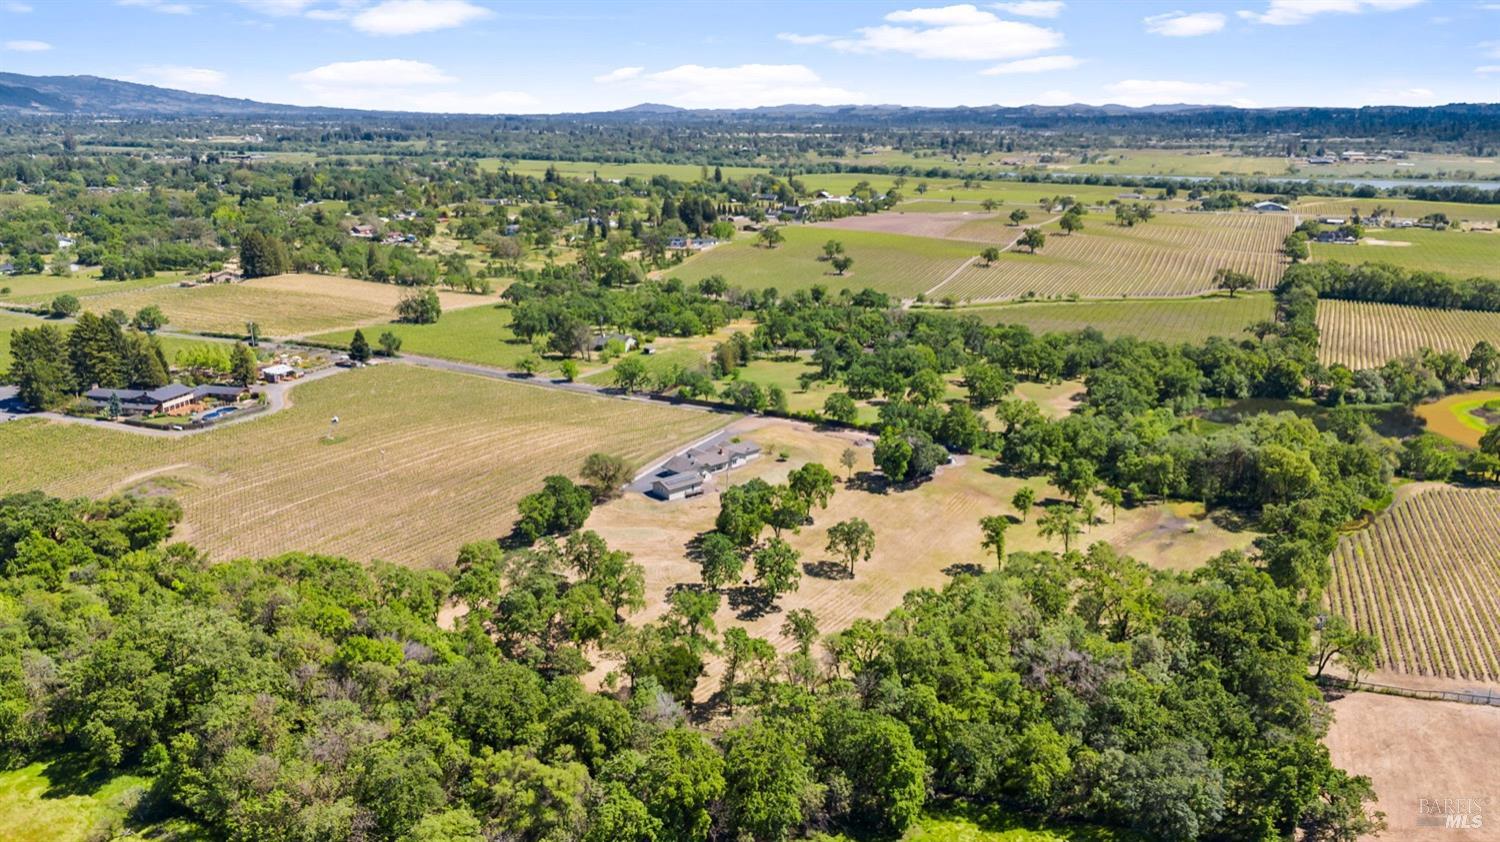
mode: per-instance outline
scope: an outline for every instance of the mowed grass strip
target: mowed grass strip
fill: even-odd
[[[1323,299],[1318,302],[1317,321],[1320,332],[1319,359],[1326,364],[1340,363],[1356,370],[1381,366],[1391,358],[1417,353],[1422,348],[1467,354],[1479,340],[1500,341],[1500,313],[1430,308],[1405,305]]]
[[[820,226],[786,226],[781,229],[786,241],[774,249],[761,248],[752,234],[741,234],[735,241],[700,254],[666,273],[692,283],[711,275],[721,275],[732,285],[750,289],[774,288],[783,293],[824,285],[832,291],[870,289],[908,299],[935,285],[979,253],[982,244],[870,231],[835,230]],[[852,269],[840,277],[822,257],[824,244],[830,239],[840,241],[854,261]]]
[[[1342,538],[1333,555],[1333,577],[1328,593],[1331,609],[1379,640],[1378,665],[1384,669],[1418,675],[1486,681],[1500,681],[1500,552],[1500,490],[1434,487],[1421,489],[1393,505],[1368,528]]]
[[[1335,261],[1352,264],[1371,263],[1386,263],[1414,270],[1441,272],[1462,278],[1475,277],[1500,278],[1500,233],[1491,232],[1437,231],[1422,229],[1381,229],[1369,228],[1360,243],[1349,245],[1311,243],[1311,257],[1317,261]]]
[[[191,287],[167,286],[84,300],[85,308],[100,313],[117,307],[131,313],[150,304],[161,308],[173,329],[198,332],[242,333],[248,320],[257,323],[263,335],[281,338],[376,322],[393,317],[395,305],[411,288],[332,276],[299,274],[255,279],[241,283]],[[485,304],[494,298],[440,292],[444,309]]]
[[[0,494],[37,488],[64,497],[154,488],[173,492],[185,507],[185,524],[179,534],[218,559],[304,550],[423,566],[448,562],[463,542],[504,535],[513,523],[516,502],[552,473],[575,474],[585,455],[601,450],[641,463],[725,423],[725,416],[652,404],[599,398],[398,364],[343,373],[296,387],[293,408],[188,438],[163,439],[80,425],[27,420],[0,425]],[[326,440],[332,416],[340,418],[333,441]]]
[[[929,295],[963,301],[1009,300],[1031,294],[1043,297],[1077,295],[1088,297],[1195,295],[1213,290],[1213,273],[1224,267],[1253,275],[1261,288],[1270,288],[1280,277],[1285,265],[1278,248],[1293,226],[1291,215],[1236,213],[1166,213],[1134,227],[1119,227],[1098,213],[1085,217],[1085,230],[1072,234],[1061,234],[1054,225],[1045,226],[1047,242],[1036,255],[1012,249],[991,266],[977,261]]]
[[[1246,328],[1258,321],[1270,319],[1275,311],[1271,295],[1257,294],[1231,298],[1145,299],[1023,303],[998,306],[963,308],[951,312],[976,315],[989,324],[1023,324],[1036,333],[1075,331],[1093,327],[1109,338],[1127,336],[1172,343],[1199,342],[1212,336],[1242,338]]]

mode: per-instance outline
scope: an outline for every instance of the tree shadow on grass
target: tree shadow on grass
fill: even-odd
[[[982,575],[985,571],[985,566],[974,563],[954,563],[942,569],[941,572],[950,577],[955,578],[959,576],[972,576],[976,577]]]
[[[83,752],[57,755],[48,761],[44,772],[49,784],[43,794],[43,798],[64,798],[74,796],[91,796],[117,774],[99,768]]]
[[[780,610],[775,604],[773,595],[764,589],[753,585],[742,585],[726,589],[729,606],[736,611],[736,618],[742,621],[753,621]]]
[[[807,562],[802,565],[804,574],[811,577],[829,580],[848,580],[854,578],[845,565],[832,560],[823,560],[816,562]]]
[[[896,487],[882,474],[871,471],[862,471],[855,474],[852,479],[846,480],[845,489],[863,491],[874,494],[884,494]]]

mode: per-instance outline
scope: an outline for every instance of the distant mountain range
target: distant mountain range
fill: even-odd
[[[1188,124],[1220,131],[1336,131],[1341,134],[1420,127],[1451,135],[1500,130],[1500,104],[1457,104],[1427,108],[1409,107],[1241,109],[1216,105],[1170,104],[1130,107],[1121,105],[997,106],[938,108],[891,105],[820,105],[792,104],[745,109],[686,109],[660,103],[644,103],[615,111],[586,114],[535,115],[524,119],[587,119],[601,121],[704,122],[835,120],[851,124],[902,125],[929,128],[994,125],[1003,122],[1029,127],[1099,124]],[[254,117],[258,116],[356,118],[393,113],[277,104],[176,90],[94,76],[33,76],[0,72],[0,115],[118,116],[123,117]],[[494,119],[495,115],[447,115],[475,119]]]

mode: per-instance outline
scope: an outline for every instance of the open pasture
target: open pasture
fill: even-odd
[[[785,242],[773,249],[763,248],[748,236],[702,253],[666,273],[692,283],[711,275],[721,275],[732,285],[750,289],[774,288],[784,293],[822,285],[831,290],[871,288],[897,297],[909,298],[940,283],[978,253],[982,246],[976,243],[863,231],[835,231],[816,225],[782,227]],[[830,239],[838,239],[855,262],[845,275],[839,276],[822,257],[824,244]]]
[[[1230,298],[1226,296],[1178,299],[1140,299],[1021,303],[997,306],[962,308],[954,312],[976,315],[989,324],[1019,324],[1027,326],[1035,333],[1075,331],[1093,327],[1108,337],[1128,336],[1171,343],[1199,342],[1212,336],[1240,338],[1251,323],[1272,318],[1275,303],[1270,295],[1256,294]]]
[[[539,488],[544,474],[574,472],[587,454],[602,450],[640,463],[723,424],[726,416],[659,405],[599,398],[392,363],[305,383],[291,391],[292,408],[192,437],[158,438],[76,424],[24,420],[0,425],[0,494],[37,488],[62,497],[112,492],[173,493],[183,504],[186,519],[178,534],[218,559],[302,550],[426,566],[450,561],[461,543],[504,534],[511,527],[518,498]],[[333,440],[327,439],[333,415],[340,418]]]
[[[1320,331],[1319,358],[1326,364],[1341,363],[1355,370],[1377,367],[1394,357],[1413,354],[1422,348],[1467,354],[1480,339],[1500,340],[1500,313],[1460,310],[1448,310],[1404,305],[1323,299],[1318,302],[1317,323]]]
[[[389,331],[402,339],[401,352],[511,369],[516,369],[522,359],[534,353],[532,345],[517,339],[511,330],[511,309],[502,307],[490,306],[475,306],[464,309],[445,311],[437,323],[422,325],[395,323],[378,325],[365,330],[366,338],[374,346],[380,334]],[[315,341],[346,345],[352,340],[353,328],[309,337]],[[556,371],[561,360],[550,357],[540,357],[542,364],[539,371]],[[581,368],[590,364],[580,360]]]
[[[1492,425],[1476,412],[1484,412],[1483,406],[1493,401],[1500,401],[1500,389],[1455,393],[1436,401],[1418,406],[1414,411],[1423,421],[1427,431],[1435,433],[1472,448],[1478,448],[1481,437]]]
[[[1354,264],[1379,262],[1393,264],[1407,269],[1440,272],[1462,278],[1481,277],[1500,278],[1500,233],[1493,232],[1437,231],[1422,229],[1384,229],[1366,228],[1365,238],[1355,245],[1311,243],[1311,257],[1317,261],[1335,261]]]
[[[35,305],[48,303],[57,296],[65,293],[73,295],[81,300],[170,285],[178,282],[183,276],[179,273],[162,273],[153,277],[122,281],[99,281],[97,270],[85,270],[65,276],[38,274],[0,277],[0,290],[8,288],[10,293],[0,293],[0,304]]]
[[[1011,250],[990,267],[976,261],[938,288],[929,290],[928,296],[978,302],[1019,298],[1029,293],[1043,297],[1075,295],[1093,297],[1191,295],[1213,290],[1212,274],[1221,267],[1253,274],[1263,289],[1279,280],[1284,264],[1278,248],[1293,225],[1290,216],[1237,213],[1170,213],[1157,216],[1149,222],[1129,228],[1117,226],[1096,215],[1086,218],[1083,232],[1066,235],[1047,225],[1048,241],[1036,255]]]
[[[280,338],[386,321],[393,317],[395,305],[410,288],[332,276],[295,274],[249,280],[242,283],[191,287],[170,286],[129,292],[84,300],[85,309],[101,313],[116,307],[131,312],[148,305],[156,305],[166,314],[173,329],[209,333],[243,333],[247,321],[257,322],[263,335]],[[439,292],[445,310],[491,303],[495,298],[449,292]]]
[[[1333,556],[1333,577],[1328,594],[1331,609],[1379,640],[1378,666],[1391,672],[1479,681],[1500,681],[1500,491],[1437,486],[1413,488],[1365,529],[1341,538]]]
[[[1494,221],[1500,218],[1500,204],[1482,204],[1432,201],[1400,198],[1338,198],[1318,196],[1306,196],[1294,204],[1293,211],[1306,216],[1319,216],[1352,217],[1357,209],[1362,215],[1369,215],[1378,207],[1389,208],[1395,216],[1413,219],[1419,219],[1429,214],[1443,213],[1454,223],[1465,221]],[[1395,229],[1391,234],[1411,229]]]

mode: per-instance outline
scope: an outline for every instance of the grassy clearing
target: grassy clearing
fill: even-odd
[[[980,244],[887,233],[830,229],[819,226],[788,226],[782,229],[786,242],[772,250],[756,246],[752,238],[745,237],[693,257],[669,273],[692,283],[710,275],[723,275],[730,284],[751,289],[774,288],[783,293],[823,285],[831,290],[871,288],[898,297],[911,297],[940,282],[979,252]],[[820,259],[823,245],[830,239],[838,239],[855,262],[852,269],[841,277],[825,262]]]
[[[1491,682],[1500,681],[1500,558],[1494,550],[1500,543],[1500,490],[1419,487],[1374,520],[1370,527],[1342,538],[1333,555],[1333,578],[1328,592],[1331,608],[1379,640],[1378,666],[1393,672]]]
[[[1458,310],[1447,310],[1403,305],[1323,299],[1318,302],[1317,321],[1320,332],[1319,358],[1327,364],[1341,363],[1354,369],[1377,367],[1394,357],[1416,353],[1423,348],[1467,354],[1480,339],[1488,339],[1493,342],[1500,337],[1500,313]]]
[[[1468,447],[1478,448],[1481,437],[1491,426],[1474,412],[1488,402],[1500,400],[1500,389],[1454,394],[1437,401],[1421,405],[1414,412],[1423,420],[1428,431],[1442,435]]]
[[[0,278],[0,289],[9,288],[9,293],[0,295],[0,303],[23,305],[34,305],[47,303],[57,296],[66,293],[82,299],[111,296],[115,294],[170,285],[181,281],[181,273],[163,273],[153,277],[124,281],[102,281],[98,279],[96,269],[65,276],[55,276],[48,274],[20,275]]]
[[[257,322],[263,335],[283,338],[383,321],[393,317],[395,305],[409,288],[331,276],[297,274],[250,280],[245,283],[191,287],[162,287],[85,300],[85,308],[100,313],[116,307],[131,313],[149,304],[161,307],[173,329],[199,332],[242,333],[247,320]],[[443,291],[439,294],[445,310],[480,305],[495,299]]]
[[[1350,217],[1357,210],[1367,215],[1379,207],[1390,208],[1396,216],[1417,219],[1432,213],[1443,213],[1456,223],[1462,221],[1494,221],[1500,218],[1500,205],[1429,201],[1397,198],[1358,199],[1309,196],[1296,203],[1293,210],[1306,215]],[[1400,233],[1401,229],[1396,229],[1388,233]]]
[[[182,501],[186,517],[179,535],[218,559],[304,550],[430,566],[451,560],[459,544],[508,532],[519,497],[538,488],[545,474],[574,471],[588,453],[605,450],[639,462],[723,424],[724,416],[656,405],[597,398],[392,363],[299,385],[291,394],[296,406],[275,414],[194,436],[164,439],[80,425],[26,420],[0,425],[0,494],[36,488],[64,497],[134,490],[144,493],[171,491]],[[340,418],[337,443],[324,443],[334,415]]]
[[[1336,261],[1354,264],[1370,262],[1388,263],[1409,269],[1441,272],[1460,277],[1500,277],[1500,233],[1491,232],[1437,231],[1422,229],[1367,229],[1365,239],[1353,245],[1311,243],[1313,259],[1319,261]]]
[[[91,786],[83,784],[70,785],[61,779],[54,781],[45,763],[34,764],[0,773],[0,837],[11,842],[82,842],[95,838],[95,831],[113,826],[118,827],[128,813],[128,803],[138,797],[150,783],[150,779],[129,775],[120,775]]]
[[[1053,225],[1043,226],[1049,235],[1043,248],[1035,255],[1012,250],[991,266],[976,261],[946,283],[928,293],[930,297],[975,301],[1015,299],[1029,293],[1044,297],[1076,295],[1095,297],[1188,295],[1212,291],[1214,271],[1227,267],[1254,275],[1263,289],[1272,286],[1284,270],[1279,245],[1292,226],[1291,216],[1238,213],[1168,213],[1131,228],[1118,227],[1097,214],[1085,218],[1086,226],[1082,232],[1064,236]]]
[[[383,324],[364,330],[368,341],[374,346],[380,334],[389,331],[402,338],[402,352],[513,369],[517,367],[521,359],[533,353],[532,345],[516,338],[511,329],[511,309],[492,306],[479,306],[444,313],[438,322],[429,325]],[[312,340],[346,345],[352,341],[352,329],[314,335]],[[556,371],[560,360],[543,358],[542,371]]]
[[[1218,296],[1209,298],[1026,303],[1000,306],[962,308],[955,313],[976,315],[989,324],[1023,324],[1038,333],[1096,328],[1108,337],[1129,336],[1166,342],[1199,342],[1211,336],[1238,337],[1251,323],[1271,318],[1275,304],[1271,296],[1255,294],[1236,297]]]

